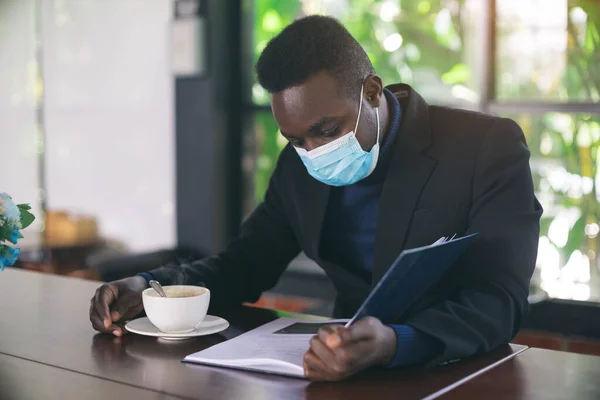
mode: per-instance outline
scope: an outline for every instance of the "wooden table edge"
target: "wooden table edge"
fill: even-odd
[[[4,352],[0,352],[0,356],[9,357],[18,360],[42,366],[50,369],[57,370],[74,375],[81,376],[94,380],[102,381],[115,386],[120,386],[127,387],[138,390],[151,393],[158,394],[168,399],[187,400],[193,400],[193,398],[188,397],[159,390],[157,390],[142,386],[128,383],[91,374],[51,364]]]
[[[520,354],[528,350],[530,348],[526,346],[522,348],[488,366],[477,371],[455,382],[454,383],[439,390],[422,399],[423,400],[433,400],[438,398],[462,385],[471,380],[481,375],[510,360]]]

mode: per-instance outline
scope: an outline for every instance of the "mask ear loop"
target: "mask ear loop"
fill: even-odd
[[[377,124],[377,140],[376,144],[379,144],[380,138],[380,118],[378,110],[379,107],[375,107]]]
[[[358,115],[357,120],[354,131],[355,135],[357,132],[357,130],[360,119],[362,108],[363,92],[364,88],[364,84],[362,85],[361,86],[361,91],[360,98]]]
[[[373,150],[376,146],[379,147],[380,131],[380,121],[378,109],[380,107],[375,107],[377,123],[377,141],[374,145],[370,152],[371,153],[373,153]],[[379,148],[375,154],[374,154],[373,158],[373,162],[367,174],[368,177],[375,169],[376,168],[380,153],[380,149]]]

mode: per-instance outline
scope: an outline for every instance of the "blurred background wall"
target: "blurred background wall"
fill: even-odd
[[[21,201],[32,201],[35,213],[40,214],[42,202],[48,210],[63,210],[96,218],[101,236],[121,242],[134,252],[175,245],[174,129],[173,124],[174,102],[168,45],[172,6],[170,0],[66,1],[2,0],[0,4],[0,139],[2,149],[0,158],[1,188]],[[39,219],[36,228],[41,232],[43,219]]]

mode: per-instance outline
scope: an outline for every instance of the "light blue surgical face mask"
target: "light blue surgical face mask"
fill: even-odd
[[[343,186],[350,185],[369,176],[376,167],[380,150],[379,140],[380,124],[378,109],[375,107],[377,123],[377,136],[376,143],[369,152],[363,150],[356,138],[356,134],[362,109],[363,87],[361,88],[359,111],[355,129],[347,134],[331,142],[310,151],[295,147],[309,174],[314,178],[330,186]]]

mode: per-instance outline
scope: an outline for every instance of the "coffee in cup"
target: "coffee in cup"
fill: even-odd
[[[205,288],[197,286],[180,285],[164,286],[162,287],[168,297],[161,297],[152,287],[143,291],[142,296],[143,303],[146,314],[151,323],[157,327],[161,332],[179,334],[192,332],[202,321],[206,315],[210,301],[210,291]]]

